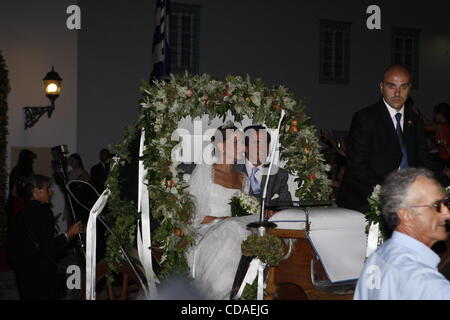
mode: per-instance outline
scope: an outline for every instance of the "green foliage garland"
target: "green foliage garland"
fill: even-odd
[[[0,243],[5,234],[7,220],[5,208],[6,202],[6,186],[7,182],[6,159],[8,127],[8,109],[7,98],[10,90],[8,72],[5,61],[0,50]]]
[[[256,257],[264,263],[268,264],[270,266],[275,266],[279,264],[281,260],[285,253],[284,245],[279,238],[269,234],[266,234],[263,236],[253,234],[249,236],[244,240],[241,246],[243,256]]]
[[[119,242],[126,246],[134,246],[136,235],[136,222],[138,218],[137,208],[134,203],[121,199],[120,194],[120,184],[124,181],[120,181],[119,171],[115,165],[108,177],[107,183],[111,193],[108,203],[109,215],[106,217],[108,225],[112,226],[111,229],[114,235],[108,232],[107,237],[107,249],[105,261],[112,272],[117,271],[117,267],[122,261],[122,255],[120,251]],[[128,146],[134,138],[134,127],[127,128],[123,142],[111,149],[120,157],[121,161],[118,165],[124,165],[132,159],[128,153]],[[113,280],[110,276],[108,280]]]
[[[152,248],[161,253],[161,278],[165,277],[174,271],[189,271],[185,255],[186,251],[196,240],[196,234],[191,225],[194,213],[194,203],[177,163],[172,157],[172,152],[178,143],[172,135],[178,127],[178,123],[182,118],[190,116],[194,118],[208,114],[210,119],[217,117],[225,118],[229,110],[234,116],[237,123],[247,116],[255,123],[264,123],[267,127],[277,128],[281,109],[285,109],[286,117],[281,128],[280,142],[283,147],[280,151],[281,160],[286,160],[286,168],[290,173],[298,176],[296,195],[300,200],[308,201],[317,200],[330,200],[331,183],[327,176],[329,169],[320,151],[316,128],[311,124],[302,101],[295,101],[292,94],[283,86],[271,88],[265,87],[261,80],[252,81],[236,76],[228,76],[225,81],[218,81],[207,75],[191,75],[187,73],[179,76],[171,76],[170,81],[156,81],[151,85],[145,83],[140,87],[143,93],[138,129],[145,129],[145,151],[142,159],[147,170],[148,187],[152,215],[160,221],[160,226],[152,235]],[[114,174],[116,167],[109,179],[110,187],[118,206],[113,214],[115,223],[130,223],[138,217],[134,204],[124,204],[118,195],[118,174]],[[127,147],[132,139],[128,131],[124,141],[113,150],[122,158],[122,164],[129,159]],[[111,241],[108,245],[108,256],[113,264],[114,257],[118,257],[117,248]],[[135,222],[129,231],[129,244],[134,241]],[[121,227],[123,237],[127,238],[127,232]],[[113,231],[120,227],[114,225]]]

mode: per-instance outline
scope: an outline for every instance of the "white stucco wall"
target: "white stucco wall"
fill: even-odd
[[[11,90],[8,100],[9,108],[9,115],[8,158],[12,147],[51,147],[63,144],[67,144],[71,152],[76,152],[77,94],[77,33],[66,28],[66,7],[77,2],[72,0],[42,1],[17,0],[15,1],[1,1],[0,6],[0,48],[8,66]],[[52,65],[63,79],[61,96],[56,100],[56,108],[50,119],[45,115],[30,129],[24,131],[24,106],[48,106],[50,102],[44,93],[42,80]],[[53,200],[55,214],[62,212],[64,205],[63,195],[57,188]],[[11,164],[9,159],[6,164]]]

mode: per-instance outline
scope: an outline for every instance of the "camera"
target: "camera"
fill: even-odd
[[[63,182],[63,186],[64,185],[66,180],[67,174],[67,160],[66,156],[69,152],[67,145],[60,145],[52,148],[51,149],[52,159],[53,157],[52,164],[53,168],[55,172],[56,180],[57,178],[58,182]]]
[[[65,158],[65,155],[69,153],[69,151],[67,145],[60,145],[55,147],[54,147],[51,149],[53,160],[60,160],[63,158]]]

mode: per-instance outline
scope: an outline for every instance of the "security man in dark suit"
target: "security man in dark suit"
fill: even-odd
[[[348,159],[346,171],[338,195],[337,204],[342,207],[356,210],[364,213],[368,211],[369,207],[367,199],[371,194],[375,185],[381,184],[386,176],[392,171],[410,167],[421,167],[432,169],[432,164],[426,141],[426,136],[423,123],[417,115],[405,105],[411,88],[411,79],[409,71],[401,65],[392,65],[385,70],[383,80],[380,84],[380,90],[383,96],[380,101],[355,113],[352,120],[348,143]]]

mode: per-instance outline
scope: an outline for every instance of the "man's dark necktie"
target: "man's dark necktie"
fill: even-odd
[[[406,168],[408,168],[408,159],[406,149],[403,141],[403,137],[402,133],[401,124],[400,122],[402,114],[401,113],[397,113],[395,116],[396,120],[397,120],[396,127],[396,132],[398,137],[401,150],[402,154],[402,158],[401,160],[400,167],[401,169]]]

